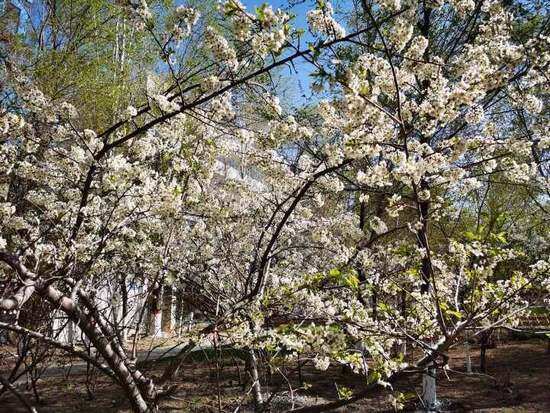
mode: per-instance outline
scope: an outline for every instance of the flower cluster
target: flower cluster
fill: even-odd
[[[214,58],[218,60],[228,67],[231,70],[235,70],[238,68],[239,64],[235,50],[230,45],[227,39],[215,31],[217,30],[210,26],[205,29],[205,45],[211,52]]]
[[[328,2],[321,2],[316,9],[308,11],[307,16],[307,20],[310,30],[314,33],[319,33],[328,37],[337,38],[345,37],[345,30],[333,17],[333,10],[332,5]]]

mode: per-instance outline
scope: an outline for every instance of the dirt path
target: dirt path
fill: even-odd
[[[546,343],[542,341],[519,341],[499,344],[498,348],[488,350],[487,368],[489,377],[465,374],[465,355],[462,347],[451,350],[447,376],[442,371],[438,375],[438,397],[445,400],[448,406],[444,411],[461,412],[550,412],[550,356],[546,352]],[[160,407],[160,412],[218,412],[218,396],[224,411],[234,411],[246,389],[244,366],[239,360],[228,357],[222,363],[222,370],[217,375],[216,362],[211,358],[186,362],[176,383],[177,387],[174,397],[163,401]],[[119,389],[103,377],[96,378],[91,396],[85,389],[85,374],[79,374],[80,365],[77,370],[72,369],[70,381],[65,379],[66,370],[55,366],[48,370],[49,377],[41,381],[40,390],[43,404],[38,406],[39,413],[93,413],[129,412],[126,402]],[[301,370],[301,385],[295,364],[278,366],[285,376],[274,373],[270,375],[266,369],[261,369],[260,376],[265,384],[263,392],[274,391],[282,392],[279,399],[284,402],[273,409],[274,413],[282,412],[290,407],[288,385],[292,385],[297,406],[316,404],[337,399],[336,388],[346,388],[355,393],[364,388],[364,379],[353,376],[341,367],[332,365],[328,371],[320,372],[307,365]],[[381,392],[345,408],[344,412],[392,412],[393,408],[389,402],[389,392]],[[414,396],[420,393],[420,376],[411,375],[396,383],[394,388],[402,393],[412,395],[414,399],[405,406],[405,411],[415,411]],[[0,413],[16,413],[25,411],[11,395],[0,399]],[[152,363],[148,372],[151,377],[158,377],[162,371],[162,363]],[[479,349],[472,349],[472,363],[475,368],[479,363]],[[158,360],[167,349],[155,349],[149,358]],[[250,400],[245,400],[241,412],[251,411],[245,407]],[[181,347],[170,351],[164,357],[174,355]],[[31,391],[21,388],[29,398],[33,399]],[[146,358],[144,352],[139,357]]]

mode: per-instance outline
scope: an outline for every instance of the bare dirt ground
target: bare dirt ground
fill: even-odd
[[[469,412],[550,412],[550,356],[546,352],[546,343],[542,341],[516,341],[499,344],[497,348],[488,350],[487,359],[487,375],[466,375],[464,364],[465,357],[463,349],[455,349],[450,352],[449,371],[438,375],[438,397],[445,401],[444,411]],[[249,412],[251,400],[245,395],[248,391],[243,362],[229,357],[217,361],[211,354],[208,360],[191,361],[185,365],[179,377],[177,389],[171,398],[164,400],[159,407],[161,412],[201,412],[234,411],[240,405],[240,412]],[[306,365],[299,374],[296,366],[280,366],[270,374],[261,370],[262,381],[269,383],[270,392],[284,392],[273,398],[271,412],[280,412],[290,409],[292,400],[296,407],[317,404],[338,399],[338,391],[346,388],[352,391],[360,391],[364,386],[364,380],[353,375],[341,367],[335,366],[324,372],[319,372]],[[39,393],[42,403],[36,405],[32,391],[23,385],[19,388],[37,408],[39,412],[55,413],[130,412],[127,404],[116,386],[101,378],[92,381],[91,394],[86,391],[85,376],[80,373],[69,377],[45,378],[39,382]],[[367,398],[339,410],[343,412],[393,412],[387,392],[380,391]],[[414,395],[420,392],[420,376],[411,374],[395,383],[395,388],[404,393],[411,395],[411,401],[404,406],[406,411],[414,410],[416,402]],[[4,394],[0,400],[0,412],[15,413],[26,411],[11,394]],[[472,348],[472,363],[474,367],[479,365],[479,350]],[[151,373],[159,375],[161,370],[158,365]]]

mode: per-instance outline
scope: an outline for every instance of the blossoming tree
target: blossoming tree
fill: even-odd
[[[0,322],[0,328],[31,337],[84,359],[120,385],[135,411],[147,412],[167,394],[186,353],[207,334],[215,334],[223,343],[245,351],[252,378],[257,409],[265,403],[255,365],[261,352],[272,365],[281,357],[326,370],[332,362],[344,364],[365,378],[365,391],[322,408],[333,408],[356,400],[376,385],[387,385],[410,370],[424,372],[424,404],[434,409],[436,369],[445,367],[449,347],[464,340],[465,330],[478,334],[501,325],[512,325],[521,313],[548,300],[549,267],[544,213],[548,210],[548,120],[544,105],[548,83],[548,39],[535,23],[520,33],[526,18],[507,3],[496,1],[363,1],[348,20],[338,19],[331,3],[319,2],[306,14],[312,41],[306,48],[288,13],[264,4],[253,13],[236,0],[228,0],[216,10],[200,11],[188,5],[160,11],[142,2],[127,2],[112,12],[151,40],[159,59],[157,77],[151,76],[133,105],[112,114],[116,121],[90,130],[76,106],[43,94],[8,42],[2,51],[9,101],[1,110],[0,222],[0,273],[5,286],[0,309],[20,312],[35,299],[66,314],[99,353],[99,358],[20,323]],[[130,326],[97,298],[97,290],[115,285],[123,295],[136,285],[148,285],[147,297],[163,286],[193,292],[183,297],[203,313],[206,324],[192,331],[189,342],[156,382],[136,366],[135,349],[124,338]],[[291,112],[280,105],[269,75],[301,58],[315,70],[317,91],[324,96],[307,111]],[[526,214],[506,217],[499,195],[515,186],[523,187]],[[239,174],[231,176],[220,174],[220,159],[235,160]],[[404,361],[407,346],[422,350],[419,359]],[[536,235],[539,245],[528,242]]]

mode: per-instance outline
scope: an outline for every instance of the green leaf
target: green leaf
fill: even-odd
[[[359,287],[359,281],[358,277],[354,274],[349,273],[344,279],[344,284],[353,290],[357,290]]]
[[[348,399],[352,397],[353,396],[353,392],[350,388],[343,386],[338,386],[337,389],[338,389],[338,393],[339,399]]]
[[[460,311],[452,310],[448,310],[444,313],[447,315],[451,315],[457,318],[458,319],[462,319],[463,315]]]
[[[472,241],[474,241],[478,239],[478,235],[473,232],[469,231],[466,231],[464,234],[464,236],[467,240]]]
[[[368,376],[367,380],[367,384],[371,384],[375,383],[379,381],[381,377],[381,375],[378,371],[372,370],[371,370]]]
[[[382,312],[387,313],[391,312],[391,308],[388,304],[381,302],[379,303],[378,304],[378,309]]]

